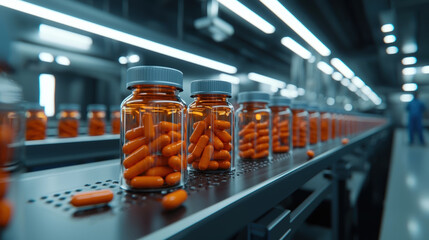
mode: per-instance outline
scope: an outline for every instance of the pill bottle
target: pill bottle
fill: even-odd
[[[121,172],[120,179],[122,188],[131,191],[158,191],[183,186],[187,179],[186,146],[186,116],[187,108],[179,94],[183,89],[183,73],[175,69],[155,66],[138,66],[128,69],[127,73],[126,86],[133,92],[121,103],[121,135],[120,139],[121,149]]]
[[[270,100],[270,107],[272,114],[272,132],[271,130],[272,138],[272,149],[273,153],[286,153],[291,151],[292,147],[292,137],[291,130],[292,114],[290,108],[291,100],[285,97],[279,96],[272,96]]]
[[[25,105],[26,111],[26,140],[42,140],[46,138],[47,121],[47,117],[44,111],[43,107],[36,103],[29,103]]]
[[[271,111],[268,105],[270,101],[270,95],[264,92],[258,91],[252,91],[248,92],[243,92],[238,95],[238,100],[239,108],[236,112],[236,125],[235,134],[236,158],[247,159],[254,159],[258,160],[263,159],[271,159],[272,155],[271,126]]]
[[[120,106],[116,105],[112,105],[111,107],[110,105],[110,115],[111,129],[111,133],[114,134],[120,134],[120,119],[121,115],[120,110]]]
[[[336,140],[334,139],[338,138],[338,115],[334,109],[330,109],[331,117],[331,134],[330,136],[331,140]]]
[[[330,139],[331,127],[331,114],[326,107],[320,109],[321,127],[321,142],[325,142],[329,140]]]
[[[344,117],[343,113],[339,110],[337,109],[336,111],[336,115],[338,127],[338,131],[337,133],[339,138],[342,138],[344,135],[344,129],[345,131],[344,126],[345,126],[344,121]]]
[[[57,116],[59,120],[58,125],[58,135],[60,138],[64,138],[77,137],[79,134],[80,114],[80,106],[77,104],[60,104],[59,108],[59,112]]]
[[[307,109],[309,116],[309,144],[312,145],[318,144],[320,141],[320,128],[321,130],[320,124],[321,126],[320,119],[320,111],[317,105],[312,104],[311,103]]]
[[[88,128],[88,135],[91,136],[98,136],[103,135],[105,134],[106,118],[106,106],[101,104],[89,104],[87,108]]]
[[[309,119],[309,115],[306,109],[307,108],[307,104],[303,102],[299,101],[295,101],[292,105],[292,143],[294,148],[306,148],[308,144],[308,139],[309,125],[308,123]]]
[[[233,141],[234,110],[233,105],[227,101],[231,96],[231,83],[225,81],[215,80],[196,80],[191,83],[191,96],[195,99],[188,107],[188,138],[187,161],[191,170],[202,171],[230,171],[235,169],[233,153]]]

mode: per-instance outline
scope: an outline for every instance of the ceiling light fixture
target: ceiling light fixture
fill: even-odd
[[[317,64],[317,68],[323,72],[324,73],[328,75],[329,75],[333,74],[334,70],[330,65],[325,62],[321,61],[320,60]]]
[[[407,57],[403,58],[401,62],[402,62],[403,65],[412,65],[416,63],[417,63],[417,58],[415,57]]]
[[[354,72],[346,65],[341,60],[337,58],[332,58],[330,62],[339,72],[347,78],[353,78],[354,74]]]
[[[59,28],[54,27],[44,24],[39,24],[39,37],[43,40],[52,43],[69,47],[84,50],[89,50],[93,42],[92,38],[84,35],[72,32]]]
[[[390,46],[386,48],[386,53],[390,55],[398,53],[399,50],[398,49],[396,46]]]
[[[275,32],[275,27],[264,19],[251,10],[240,2],[235,0],[218,0],[218,2],[251,24],[263,32],[267,34],[271,34]]]
[[[230,75],[222,73],[219,74],[219,79],[225,81],[230,82],[232,84],[239,84],[240,82],[240,78],[235,76]]]
[[[394,25],[389,23],[390,24],[385,24],[381,26],[381,31],[385,33],[392,32],[394,29]]]
[[[407,94],[401,94],[400,97],[400,101],[403,102],[409,102],[413,100],[414,98],[415,97],[411,94],[405,93]]]
[[[405,75],[415,75],[416,73],[416,68],[414,67],[407,67],[408,68],[405,68],[402,70],[402,74]]]
[[[388,35],[383,38],[383,41],[387,44],[392,43],[396,41],[396,36],[392,34],[390,35]]]
[[[28,2],[17,0],[0,0],[0,6],[2,6],[22,12],[48,20],[98,35],[104,37],[131,45],[144,49],[185,61],[209,68],[232,74],[237,72],[237,68],[233,66],[188,52],[162,44],[127,33],[111,28],[98,24],[75,17],[56,11],[43,7]]]
[[[259,0],[279,18],[295,32],[321,55],[324,56],[329,56],[331,53],[330,49],[328,48],[312,33],[287,9],[279,2],[276,0]]]
[[[65,66],[69,66],[71,62],[70,62],[69,58],[68,58],[64,56],[57,56],[55,59],[56,62],[61,65]]]
[[[403,84],[402,87],[403,91],[416,91],[418,89],[418,85],[415,83],[405,83],[407,84]]]
[[[427,74],[429,74],[429,65],[425,66],[424,65],[421,69],[422,73]]]
[[[54,56],[51,54],[46,52],[42,52],[38,54],[40,55],[38,56],[40,61],[51,63],[54,61]]]
[[[248,73],[248,78],[251,80],[265,84],[268,84],[274,86],[278,88],[282,88],[286,87],[286,83],[282,81],[269,77],[256,73],[252,72],[250,73]]]
[[[302,58],[305,59],[310,59],[312,56],[311,52],[306,49],[290,37],[285,37],[281,39],[281,43],[286,47]]]
[[[343,79],[343,75],[342,74],[338,72],[334,72],[333,74],[332,72],[332,77],[334,80],[339,81]]]
[[[356,87],[361,88],[365,86],[365,83],[358,77],[356,76],[351,79],[353,83]]]

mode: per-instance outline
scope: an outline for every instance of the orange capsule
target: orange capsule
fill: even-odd
[[[214,151],[214,147],[211,145],[207,145],[204,149],[204,151],[201,157],[200,161],[199,166],[198,166],[200,170],[205,170],[207,169],[211,158],[212,158]]]
[[[181,177],[181,173],[179,172],[175,172],[168,174],[165,178],[165,183],[170,186],[173,186],[178,184],[179,182],[180,184]]]
[[[349,143],[349,139],[347,138],[343,138],[341,141],[343,145],[345,145]]]
[[[161,121],[159,124],[160,131],[166,132],[173,131],[179,131],[181,127],[181,124],[177,124],[170,122],[165,121]]]
[[[197,143],[193,152],[192,153],[193,156],[197,158],[200,157],[205,148],[209,141],[209,137],[205,135],[201,136]]]
[[[273,152],[277,153],[288,152],[289,150],[289,146],[276,146],[274,147],[273,148]]]
[[[267,143],[263,143],[265,144],[260,144],[255,147],[255,151],[258,152],[262,152],[260,151],[268,150],[269,148],[269,144]]]
[[[92,205],[105,204],[109,202],[113,199],[114,196],[112,191],[108,189],[104,189],[106,190],[100,190],[81,193],[80,193],[73,195],[72,200],[71,198],[70,204],[76,207],[87,206]]]
[[[230,143],[225,143],[224,146],[224,150],[231,151],[232,149],[232,144]]]
[[[180,133],[176,131],[169,131],[167,135],[170,136],[172,142],[175,142],[181,140],[182,137]]]
[[[257,131],[258,135],[259,136],[268,136],[269,134],[269,129],[262,129]]]
[[[168,162],[169,158],[161,155],[156,155],[151,157],[154,157],[155,162],[155,166],[168,166]]]
[[[219,151],[215,151],[213,155],[213,159],[218,160],[225,160],[229,161],[231,160],[231,156],[229,152],[225,150],[221,150]]]
[[[249,129],[244,129],[239,132],[239,136],[241,137],[246,135],[250,133],[254,133],[256,131],[252,128],[253,129],[247,128]]]
[[[125,170],[123,174],[125,179],[131,179],[146,171],[153,166],[154,166],[154,159],[152,156],[148,156],[142,160],[131,167]]]
[[[218,169],[219,167],[219,163],[216,161],[210,161],[208,166],[207,170],[214,171]]]
[[[153,121],[152,114],[148,113],[144,113],[143,115],[144,131],[144,136],[148,138],[148,139],[152,139],[155,135],[154,126]]]
[[[182,165],[180,157],[176,156],[172,156],[168,158],[168,165],[172,168],[177,171],[180,171],[182,167]]]
[[[132,140],[136,138],[144,135],[144,126],[139,126],[141,127],[137,127],[127,131],[125,134],[125,138],[128,140]]]
[[[156,167],[156,166],[151,168],[146,171],[145,176],[157,176],[164,177],[173,172],[173,169],[169,167],[161,166]]]
[[[209,114],[203,121],[205,122],[207,129],[209,126],[213,126],[213,122],[215,121],[216,117],[217,116],[213,113],[209,113]]]
[[[12,213],[13,209],[12,205],[8,200],[4,199],[2,200],[0,200],[0,227],[3,228],[7,226],[10,221],[12,217]]]
[[[132,140],[123,145],[122,150],[124,154],[130,154],[136,150],[138,148],[143,145],[147,145],[149,142],[149,140],[145,137],[140,137]]]
[[[192,162],[192,167],[195,169],[200,169],[198,168],[199,164],[199,161],[196,161]]]
[[[214,123],[214,127],[217,129],[222,130],[229,129],[231,127],[231,123],[227,121],[219,120],[215,120]]]
[[[172,210],[178,207],[183,204],[186,200],[188,196],[187,192],[185,190],[181,189],[180,189],[166,195],[162,198],[162,205],[165,210]]]
[[[241,151],[239,152],[239,156],[242,158],[249,158],[255,154],[255,150],[252,148],[253,149],[249,149],[245,151]]]
[[[215,131],[216,136],[219,137],[222,142],[231,142],[232,138],[230,134],[226,131],[224,130],[222,131]]]
[[[315,155],[314,151],[312,150],[307,150],[307,154],[310,159],[314,157]]]
[[[179,142],[172,143],[162,148],[162,154],[165,156],[173,156],[179,154],[182,148],[183,142],[184,141],[177,141]]]
[[[164,184],[164,180],[162,177],[156,176],[138,176],[131,179],[130,185],[135,188],[158,188],[163,186]]]
[[[165,134],[163,134],[151,142],[148,146],[151,153],[155,153],[162,149],[164,147],[170,144],[171,140],[169,136]]]
[[[268,121],[267,121],[260,123],[256,124],[256,129],[259,129],[257,130],[268,128],[269,125]]]
[[[203,121],[199,121],[196,127],[190,137],[189,140],[191,143],[197,143],[200,137],[204,132],[206,128],[206,123]]]
[[[240,144],[239,146],[239,150],[241,151],[245,151],[249,149],[253,148],[253,144],[251,143],[243,143],[245,144]]]
[[[269,151],[267,150],[265,150],[254,154],[250,157],[252,157],[252,159],[257,159],[267,157],[269,156]]]
[[[229,169],[231,166],[231,162],[229,161],[223,160],[225,161],[219,161],[219,169]]]
[[[136,150],[131,154],[125,158],[123,162],[123,166],[126,168],[130,168],[131,167],[141,160],[148,156],[149,154],[149,147],[146,145],[144,145],[142,146]]]
[[[247,134],[241,139],[245,142],[248,142],[252,141],[258,137],[258,134],[255,132]]]
[[[213,145],[215,149],[216,150],[220,150],[224,148],[224,143],[218,138],[220,137],[214,136],[213,137]]]
[[[188,152],[193,152],[194,148],[195,148],[196,144],[192,143],[188,146]]]

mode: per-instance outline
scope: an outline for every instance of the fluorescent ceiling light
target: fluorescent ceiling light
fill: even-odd
[[[39,36],[42,40],[56,44],[74,48],[79,49],[86,50],[90,49],[91,45],[93,44],[93,40],[90,37],[72,32],[68,31],[58,28],[43,24],[39,24]]]
[[[418,85],[415,83],[405,83],[407,84],[403,84],[402,89],[405,91],[416,91],[418,89]]]
[[[288,10],[279,2],[276,0],[259,0],[287,25],[320,54],[323,56],[329,56],[332,52],[314,35]]]
[[[54,60],[54,56],[51,54],[46,52],[42,52],[38,54],[40,55],[38,56],[40,61],[52,63]]]
[[[220,74],[219,75],[219,79],[225,81],[230,82],[232,84],[239,84],[240,82],[240,78],[235,76],[230,75],[222,73]]]
[[[40,74],[39,77],[39,105],[44,106],[44,109],[46,116],[50,117],[54,116],[55,112],[55,78],[53,75],[49,74]]]
[[[122,56],[118,58],[118,62],[121,64],[127,64],[128,62],[128,61],[127,57],[123,56]]]
[[[297,91],[297,89],[298,89],[296,85],[291,84],[287,84],[287,87],[286,88],[291,91]]]
[[[341,81],[341,84],[346,87],[348,87],[350,83],[351,83],[349,79],[345,78],[344,77]]]
[[[416,73],[416,68],[414,67],[407,67],[408,68],[405,68],[402,70],[402,74],[405,75],[415,75]]]
[[[402,47],[402,52],[405,54],[411,54],[417,52],[418,48],[417,44],[413,41],[409,41],[409,42],[404,43]]]
[[[128,57],[127,59],[129,63],[136,63],[140,61],[140,57],[138,55],[134,54],[129,56]]]
[[[69,66],[70,65],[70,61],[69,58],[68,58],[64,56],[57,56],[55,60],[58,64],[66,66]]]
[[[388,35],[383,38],[383,41],[387,44],[392,43],[396,41],[396,36],[392,34],[390,35]]]
[[[402,62],[403,65],[412,65],[416,63],[417,61],[416,57],[406,57],[404,58],[403,58],[401,62]]]
[[[328,97],[326,101],[327,105],[330,105],[331,106],[335,104],[335,99],[332,97]]]
[[[264,84],[268,84],[274,86],[278,88],[282,88],[286,87],[286,83],[282,81],[272,78],[256,73],[252,72],[248,74],[248,78],[251,80],[259,82]]]
[[[354,72],[346,65],[339,59],[337,58],[332,58],[330,62],[337,70],[347,78],[351,78],[350,79],[354,76]]]
[[[372,91],[373,90],[369,87],[367,86],[363,86],[365,87],[361,88],[361,90],[364,94],[368,96]]]
[[[172,47],[152,41],[130,34],[78,18],[65,14],[27,2],[16,0],[0,0],[0,5],[12,9],[58,23],[84,31],[131,45],[144,49],[185,61],[209,68],[228,73],[237,73],[237,68],[231,65],[226,64]]]
[[[320,60],[317,64],[317,68],[326,74],[329,75],[333,74],[334,70],[330,65],[325,62],[321,61]]]
[[[265,20],[258,15],[254,12],[238,1],[234,0],[218,0],[218,2],[251,24],[263,32],[267,34],[271,34],[275,32],[275,27]]]
[[[305,89],[303,88],[298,88],[297,91],[299,96],[303,96],[305,93]]]
[[[348,88],[351,92],[355,92],[359,89],[353,84],[349,84],[348,87]]]
[[[427,66],[423,66],[421,69],[422,73],[427,74],[429,74],[429,65]]]
[[[351,79],[353,83],[356,87],[361,88],[365,86],[365,83],[358,77],[356,76]]]
[[[384,24],[383,26],[382,24],[381,31],[385,33],[390,32],[392,32],[394,29],[394,25],[392,24]]]
[[[411,94],[407,94],[409,93],[405,94],[401,94],[400,97],[400,101],[403,102],[409,102],[413,100],[414,98],[415,97]]]
[[[281,95],[285,97],[293,99],[294,98],[298,97],[299,95],[297,90],[283,89],[281,89],[280,92]]]
[[[386,48],[386,53],[392,55],[390,54],[394,54],[398,53],[398,48],[395,46],[390,46]]]
[[[347,111],[351,111],[353,108],[352,104],[348,103],[344,105],[344,110]]]
[[[342,74],[338,72],[334,72],[333,74],[332,72],[332,77],[334,80],[339,81],[343,79],[343,75]]]
[[[285,37],[281,39],[281,43],[286,47],[292,51],[296,54],[304,59],[310,59],[312,56],[311,52],[310,52],[302,46],[296,42],[296,41],[289,37]]]

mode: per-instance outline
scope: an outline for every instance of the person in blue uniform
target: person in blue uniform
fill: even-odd
[[[416,132],[418,133],[421,144],[425,145],[425,140],[424,138],[422,121],[424,110],[425,112],[426,108],[424,104],[418,97],[418,93],[416,92],[412,101],[408,103],[407,108],[406,108],[409,113],[408,119],[409,141],[410,144],[413,144],[414,140],[414,136]]]

